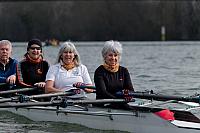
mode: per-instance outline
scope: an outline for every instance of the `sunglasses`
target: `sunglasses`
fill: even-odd
[[[31,47],[28,49],[35,50],[36,49],[37,50],[41,50],[41,47]]]

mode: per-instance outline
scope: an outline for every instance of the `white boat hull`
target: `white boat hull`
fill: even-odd
[[[19,115],[24,116],[34,121],[42,121],[63,122],[77,124],[78,124],[91,128],[105,130],[115,130],[132,132],[137,133],[199,133],[200,131],[200,123],[193,123],[194,122],[185,123],[186,125],[191,124],[192,124],[191,127],[184,127],[183,123],[179,122],[176,126],[177,121],[173,122],[165,120],[161,118],[153,113],[149,112],[142,112],[138,111],[136,112],[132,111],[118,110],[114,109],[110,110],[111,109],[105,109],[94,107],[90,107],[89,106],[88,111],[80,110],[80,108],[70,106],[64,109],[60,109],[58,114],[55,112],[56,108],[52,107],[39,107],[21,108],[17,109],[17,110],[13,108],[8,108],[4,109],[6,110]],[[189,128],[194,127],[193,130]]]

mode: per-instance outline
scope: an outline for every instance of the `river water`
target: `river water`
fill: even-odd
[[[135,90],[137,91],[152,90],[155,92],[165,94],[180,95],[185,96],[192,95],[199,92],[200,84],[200,42],[122,42],[123,46],[123,53],[122,58],[121,65],[126,66],[129,70]],[[63,132],[70,133],[85,133],[92,132],[97,133],[110,132],[117,132],[115,131],[106,131],[89,129],[78,125],[59,123],[54,123],[34,122],[26,119],[22,117],[16,116],[9,113],[0,113],[0,133],[8,133],[6,132],[15,133],[19,133],[23,132],[32,133],[48,133],[55,132],[59,133]],[[82,63],[86,65],[89,71],[90,75],[93,81],[94,70],[102,63],[101,50],[103,46],[103,42],[78,42],[76,46],[81,56]],[[52,65],[55,62],[59,47],[47,46],[49,47],[43,47],[44,56]],[[26,50],[26,46],[24,46],[24,43],[13,43],[13,57],[21,61]]]

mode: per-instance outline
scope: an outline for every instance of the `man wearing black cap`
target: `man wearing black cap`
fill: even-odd
[[[23,60],[19,62],[19,64],[17,68],[17,84],[23,87],[31,87],[36,86],[39,88],[44,88],[45,86],[45,80],[47,72],[49,67],[49,63],[43,59],[42,52],[42,42],[38,39],[33,39],[28,42],[27,51],[24,56],[24,58]],[[31,94],[37,94],[38,92],[34,93]]]

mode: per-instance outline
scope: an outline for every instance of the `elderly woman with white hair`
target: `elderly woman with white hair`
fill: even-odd
[[[59,92],[64,91],[68,91],[72,89],[74,85],[75,86],[79,86],[83,84],[88,86],[92,85],[92,82],[88,72],[87,67],[80,62],[80,58],[79,54],[77,50],[72,42],[66,42],[64,43],[63,43],[59,51],[57,59],[56,64],[51,66],[48,71],[46,78],[46,82],[45,91],[47,93]]]
[[[122,91],[125,90],[134,90],[129,73],[126,67],[120,66],[119,61],[120,63],[122,52],[122,45],[118,41],[114,41],[112,40],[110,41],[106,41],[104,46],[102,50],[102,57],[103,55],[104,64],[99,66],[96,70],[94,76],[94,80],[96,88],[96,98],[99,99],[107,99],[118,98],[120,97],[116,96],[116,92]]]

